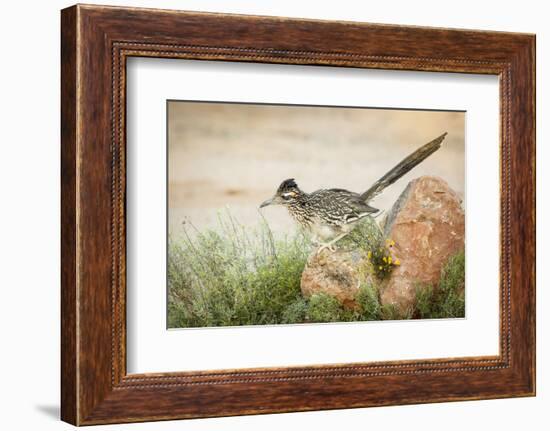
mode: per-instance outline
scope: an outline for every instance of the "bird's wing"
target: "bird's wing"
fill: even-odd
[[[338,214],[341,219],[347,222],[352,222],[365,216],[371,214],[378,212],[379,210],[369,205],[364,201],[361,200],[361,196],[359,194],[343,189],[330,189],[326,190],[318,191],[322,194],[330,198],[325,200],[331,205],[331,210],[334,214]]]
[[[367,191],[360,195],[360,200],[366,203],[382,192],[385,188],[392,184],[440,148],[442,142],[447,134],[447,131],[445,133],[421,147],[404,159],[373,184]]]

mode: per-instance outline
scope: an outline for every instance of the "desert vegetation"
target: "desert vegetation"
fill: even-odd
[[[383,280],[397,263],[391,259],[392,241],[384,239],[372,218],[362,224],[338,246],[343,247],[358,247],[372,262],[376,277],[368,279],[374,280],[359,287],[355,309],[346,308],[334,297],[321,293],[304,298],[300,286],[302,273],[312,249],[309,240],[304,232],[275,238],[263,217],[257,227],[249,228],[242,225],[228,212],[218,214],[218,228],[199,231],[190,223],[184,226],[184,234],[177,239],[169,238],[168,262],[168,324],[169,328],[281,324],[391,320],[409,318],[441,318],[464,317],[464,252],[459,253],[451,257],[442,270],[439,286],[418,286],[415,305],[404,313],[380,302],[378,280]]]

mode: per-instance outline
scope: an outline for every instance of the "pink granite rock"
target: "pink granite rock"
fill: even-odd
[[[464,249],[465,227],[465,218],[460,197],[453,191],[443,179],[430,176],[424,176],[411,181],[393,206],[386,219],[384,230],[385,236],[395,242],[392,255],[400,261],[400,265],[395,267],[388,279],[380,288],[380,300],[383,305],[390,304],[396,307],[403,314],[415,305],[416,287],[430,285],[437,286],[440,279],[442,268],[451,256]]]
[[[345,308],[354,309],[357,307],[356,298],[361,284],[372,275],[367,267],[368,262],[364,253],[356,250],[352,251],[343,249],[338,249],[334,252],[324,251],[320,254],[312,253],[309,258],[302,274],[301,283],[301,289],[303,296],[307,298],[317,293],[324,293],[337,299]]]

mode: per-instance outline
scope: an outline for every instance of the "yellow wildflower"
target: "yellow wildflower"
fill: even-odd
[[[394,265],[400,265],[400,263],[399,259],[396,259],[394,263],[396,264]]]
[[[392,262],[392,258],[390,255],[388,258],[388,263],[391,264]]]

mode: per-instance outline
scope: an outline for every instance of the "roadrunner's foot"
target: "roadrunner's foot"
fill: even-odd
[[[317,254],[320,254],[323,250],[327,249],[333,252],[337,251],[336,250],[335,243],[350,233],[346,232],[342,234],[331,240],[330,242],[326,243],[322,243],[317,251]]]
[[[321,244],[318,249],[317,248],[316,254],[319,255],[321,254],[323,250],[327,249],[332,252],[335,252],[336,250],[336,246],[335,248],[334,244],[328,243],[324,244]]]

